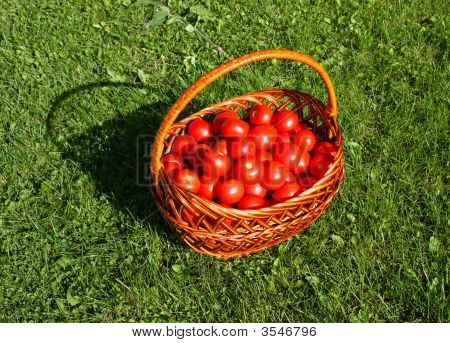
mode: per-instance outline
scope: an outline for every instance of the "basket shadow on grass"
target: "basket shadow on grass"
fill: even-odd
[[[74,162],[93,179],[98,193],[106,195],[113,206],[127,215],[146,224],[151,224],[159,234],[173,243],[182,244],[170,231],[167,224],[158,211],[154,199],[149,190],[148,170],[150,161],[149,151],[153,137],[159,128],[161,116],[166,113],[173,100],[166,102],[157,102],[143,105],[130,113],[121,113],[118,117],[107,120],[84,131],[71,135],[61,149],[63,153],[63,158]],[[78,93],[83,92],[89,93],[93,89],[103,87],[125,87],[144,88],[139,84],[100,82],[80,86],[62,93],[55,101],[47,117],[47,128],[50,133],[53,128],[52,123],[56,112],[63,102]]]

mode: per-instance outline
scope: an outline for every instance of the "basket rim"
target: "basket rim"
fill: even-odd
[[[221,205],[213,200],[203,198],[193,193],[186,191],[173,183],[166,182],[165,186],[176,189],[177,193],[181,194],[186,201],[193,197],[198,202],[206,205],[211,204],[215,207],[218,207],[223,213],[231,213],[240,216],[250,216],[257,218],[261,216],[261,212],[270,212],[270,209],[278,209],[288,204],[294,205],[299,202],[308,199],[308,195],[313,192],[313,188],[307,189],[293,198],[268,206],[256,209],[240,209],[232,207],[225,207]],[[318,101],[323,108],[326,106],[318,99],[309,93],[301,92],[295,89],[277,88],[270,88],[250,92],[245,94],[232,97],[220,102],[201,109],[187,116],[172,124],[172,126],[185,125],[189,122],[192,116],[200,115],[203,116],[208,114],[213,107],[217,107],[226,106],[235,99],[250,96],[254,96],[263,93],[278,93],[282,92],[288,95],[290,93],[304,95],[311,97]],[[335,142],[338,149],[334,161],[330,166],[325,175],[312,186],[320,186],[333,178],[329,175],[339,173],[339,166],[343,159],[343,153],[342,134],[339,126],[335,118],[330,118],[337,128],[336,133],[337,141]],[[158,172],[164,174],[163,167]],[[159,157],[163,157],[164,151]],[[220,113],[217,110],[213,113]],[[269,213],[265,213],[267,216]]]
[[[320,105],[326,108],[326,106],[321,100],[316,98],[314,95],[304,92],[299,91],[295,89],[281,88],[270,88],[266,89],[262,89],[254,91],[249,92],[241,95],[236,95],[220,102],[210,105],[199,110],[185,117],[181,118],[177,121],[172,124],[172,127],[180,124],[184,124],[183,122],[187,120],[192,116],[199,114],[203,112],[207,112],[214,107],[222,106],[226,106],[230,102],[237,98],[248,97],[258,95],[261,93],[273,93],[275,94],[281,91],[287,94],[291,93],[304,95],[312,97],[320,103]],[[218,111],[213,111],[216,112]]]

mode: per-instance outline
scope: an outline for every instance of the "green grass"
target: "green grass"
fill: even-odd
[[[228,58],[181,22],[150,26],[154,6],[130,7],[131,0],[22,1],[2,0],[0,16],[0,321],[267,321],[271,322],[350,321],[392,321],[445,322],[450,320],[449,291],[448,147],[449,91],[448,5],[446,1],[307,1],[202,1],[203,10],[193,1],[170,0],[170,8],[202,31],[230,56],[267,48],[287,48],[310,54],[327,68],[336,88],[345,143],[346,176],[342,189],[327,211],[306,233],[278,246],[243,259],[225,262],[197,254],[178,242],[157,213],[143,179],[145,142],[154,133],[167,109],[190,84],[207,71]],[[185,113],[245,92],[272,87],[297,88],[324,98],[324,91],[315,73],[293,63],[261,62],[220,80],[201,94]],[[51,133],[46,132],[46,118],[51,117]]]

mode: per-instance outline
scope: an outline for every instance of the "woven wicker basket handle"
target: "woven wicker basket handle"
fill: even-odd
[[[316,71],[320,76],[326,88],[328,96],[328,104],[326,109],[330,116],[337,117],[337,101],[333,85],[325,69],[315,60],[309,56],[288,50],[265,50],[244,55],[229,61],[204,75],[185,91],[169,110],[166,116],[163,120],[155,138],[151,154],[151,171],[156,177],[161,165],[160,158],[162,154],[164,146],[164,140],[170,128],[179,115],[190,101],[200,92],[206,87],[220,77],[232,71],[252,62],[273,58],[278,59],[294,60],[307,65]]]

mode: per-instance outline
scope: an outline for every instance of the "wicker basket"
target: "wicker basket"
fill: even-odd
[[[319,63],[306,55],[287,50],[267,50],[244,55],[228,62],[211,71],[196,81],[176,102],[170,109],[162,122],[152,147],[150,173],[152,180],[152,189],[161,212],[180,239],[197,252],[225,259],[247,255],[261,250],[286,240],[306,228],[324,212],[339,189],[343,178],[344,169],[342,143],[342,137],[336,120],[337,114],[337,106],[335,92],[329,76]],[[245,110],[253,105],[262,103],[270,105],[274,110],[288,107],[296,112],[303,123],[310,127],[319,139],[331,141],[338,149],[334,162],[330,167],[326,175],[311,188],[292,199],[269,207],[255,210],[243,210],[222,207],[214,202],[204,199],[185,191],[168,181],[160,161],[162,155],[170,151],[174,137],[184,133],[189,122],[202,117],[210,118],[226,109],[234,111]],[[254,92],[230,99],[202,110],[184,119],[174,123],[180,113],[197,94],[218,78],[242,66],[252,62],[272,58],[298,61],[311,67],[319,74],[325,85],[328,95],[328,106],[311,95],[293,90],[273,89]]]

